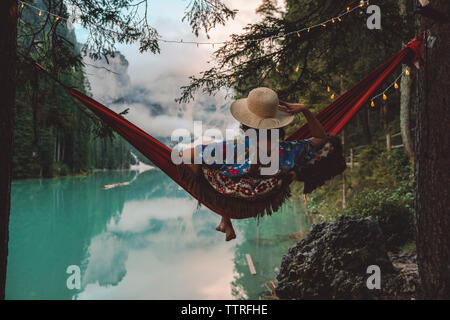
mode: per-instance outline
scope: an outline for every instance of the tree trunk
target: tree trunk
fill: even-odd
[[[424,298],[431,299],[450,299],[450,183],[450,133],[449,129],[450,115],[448,108],[450,101],[449,91],[450,85],[450,24],[433,23],[429,18],[420,17],[420,32],[430,30],[431,35],[437,38],[432,48],[424,48],[425,65],[419,70],[419,101],[417,113],[415,156],[415,207],[417,219],[417,245],[419,272],[423,284]],[[450,2],[446,0],[434,0],[429,4],[436,10],[445,13],[450,12]]]
[[[369,115],[369,111],[367,107],[363,107],[363,108],[360,112],[362,119],[362,125],[364,138],[367,145],[371,144],[371,137],[370,126]]]
[[[412,81],[411,77],[406,75],[405,72],[408,68],[405,64],[402,67],[402,75],[400,85],[400,127],[402,140],[404,147],[406,153],[410,159],[410,160],[414,160],[414,155],[413,146],[411,138],[410,123],[410,115],[411,87]]]
[[[402,140],[404,147],[404,149],[410,160],[414,160],[414,154],[412,141],[411,137],[410,126],[410,113],[411,93],[411,89],[412,81],[411,77],[406,75],[406,71],[408,67],[406,65],[402,65],[402,74],[400,82],[400,127]],[[406,25],[407,22],[406,0],[399,0],[399,13]]]
[[[6,273],[8,250],[10,203],[10,194],[12,171],[13,141],[13,110],[15,95],[15,89],[16,71],[15,67],[16,59],[17,29],[17,0],[2,0],[0,3],[0,85],[1,102],[0,111],[0,151],[1,149],[0,162],[0,300],[5,298]]]

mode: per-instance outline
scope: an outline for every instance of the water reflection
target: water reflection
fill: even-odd
[[[10,249],[7,278],[7,298],[12,299],[192,299],[259,298],[267,290],[263,284],[274,278],[281,256],[294,241],[289,235],[309,227],[293,201],[272,217],[262,219],[258,227],[254,218],[237,222],[238,241],[226,243],[223,234],[216,232],[214,228],[220,218],[206,209],[197,209],[197,203],[159,170],[151,170],[143,173],[129,185],[106,190],[100,189],[102,185],[131,180],[135,174],[131,172],[100,172],[90,176],[43,180],[30,180],[14,181],[12,188],[10,235]],[[80,265],[83,282],[80,290],[67,290],[65,269],[70,265]],[[250,275],[245,257],[246,253],[251,253],[258,275]]]

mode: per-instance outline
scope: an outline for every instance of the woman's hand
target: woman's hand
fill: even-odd
[[[280,100],[279,102],[280,104],[279,109],[292,115],[297,113],[309,110],[307,106],[303,104],[300,104],[290,103]]]

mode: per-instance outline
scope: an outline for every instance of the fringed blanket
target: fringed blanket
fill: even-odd
[[[179,165],[178,170],[181,178],[187,183],[189,188],[196,191],[200,195],[199,200],[200,204],[206,202],[230,212],[238,218],[259,217],[266,215],[270,215],[279,209],[286,199],[290,198],[290,185],[292,178],[289,174],[285,173],[274,176],[266,176],[253,177],[249,176],[241,177],[232,177],[224,175],[219,170],[215,170],[206,165],[202,165],[200,170],[196,172],[186,165]],[[315,157],[307,162],[304,166],[313,166],[319,163],[331,153],[334,149],[333,144],[328,141],[321,149],[317,151]]]

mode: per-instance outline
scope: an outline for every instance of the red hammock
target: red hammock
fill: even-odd
[[[412,66],[416,62],[421,62],[421,53],[422,47],[421,36],[409,42],[401,51],[389,59],[378,67],[362,80],[342,95],[327,107],[318,113],[317,117],[329,134],[338,134],[357,112],[368,100],[374,93],[380,85],[400,63],[405,62]],[[70,94],[79,100],[100,118],[110,126],[119,134],[178,184],[191,194],[194,198],[198,199],[197,195],[187,187],[186,183],[180,179],[176,165],[171,162],[171,149],[124,118],[98,102],[75,89],[69,89]],[[306,138],[310,136],[308,125],[305,124],[289,136],[286,140],[293,140]],[[208,208],[221,215],[231,218],[241,218],[243,217],[234,216],[232,212],[227,212],[223,210],[226,208],[216,208],[212,203],[203,203]]]

